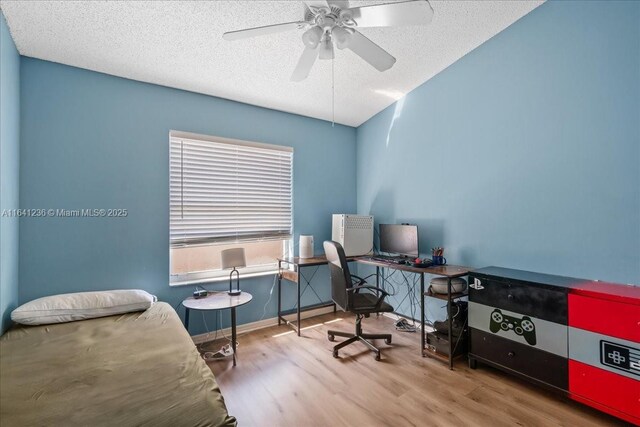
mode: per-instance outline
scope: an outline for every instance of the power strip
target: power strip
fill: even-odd
[[[208,294],[209,293],[205,290],[201,290],[199,289],[193,292],[193,297],[196,299],[200,299],[206,297]]]

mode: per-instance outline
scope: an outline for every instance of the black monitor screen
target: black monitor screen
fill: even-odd
[[[380,237],[380,251],[383,252],[394,254],[404,255],[414,257],[418,257],[419,253],[418,248],[418,230],[416,225],[381,224],[379,226]]]

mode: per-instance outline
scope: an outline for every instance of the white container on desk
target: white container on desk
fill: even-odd
[[[314,239],[312,235],[300,235],[299,242],[299,258],[312,258],[314,255]]]

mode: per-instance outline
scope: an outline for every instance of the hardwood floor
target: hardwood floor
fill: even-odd
[[[238,367],[232,368],[229,360],[208,363],[218,381],[230,413],[237,418],[240,426],[459,426],[463,425],[482,426],[578,426],[625,425],[616,419],[480,364],[477,370],[469,370],[465,359],[458,359],[453,372],[441,361],[419,357],[419,333],[396,332],[392,320],[383,316],[364,319],[363,326],[365,332],[393,332],[393,345],[387,346],[381,341],[376,343],[382,350],[382,360],[378,362],[363,344],[355,343],[341,350],[339,359],[332,358],[331,349],[334,344],[327,340],[326,331],[330,329],[350,331],[354,328],[354,318],[344,312],[316,317],[303,321],[303,336],[299,337],[287,326],[267,328],[239,336]],[[206,345],[213,349],[219,348],[219,342]]]

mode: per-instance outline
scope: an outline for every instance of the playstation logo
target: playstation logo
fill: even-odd
[[[482,290],[485,288],[482,285],[480,280],[476,278],[474,278],[473,283],[468,286],[471,288],[477,290]]]

